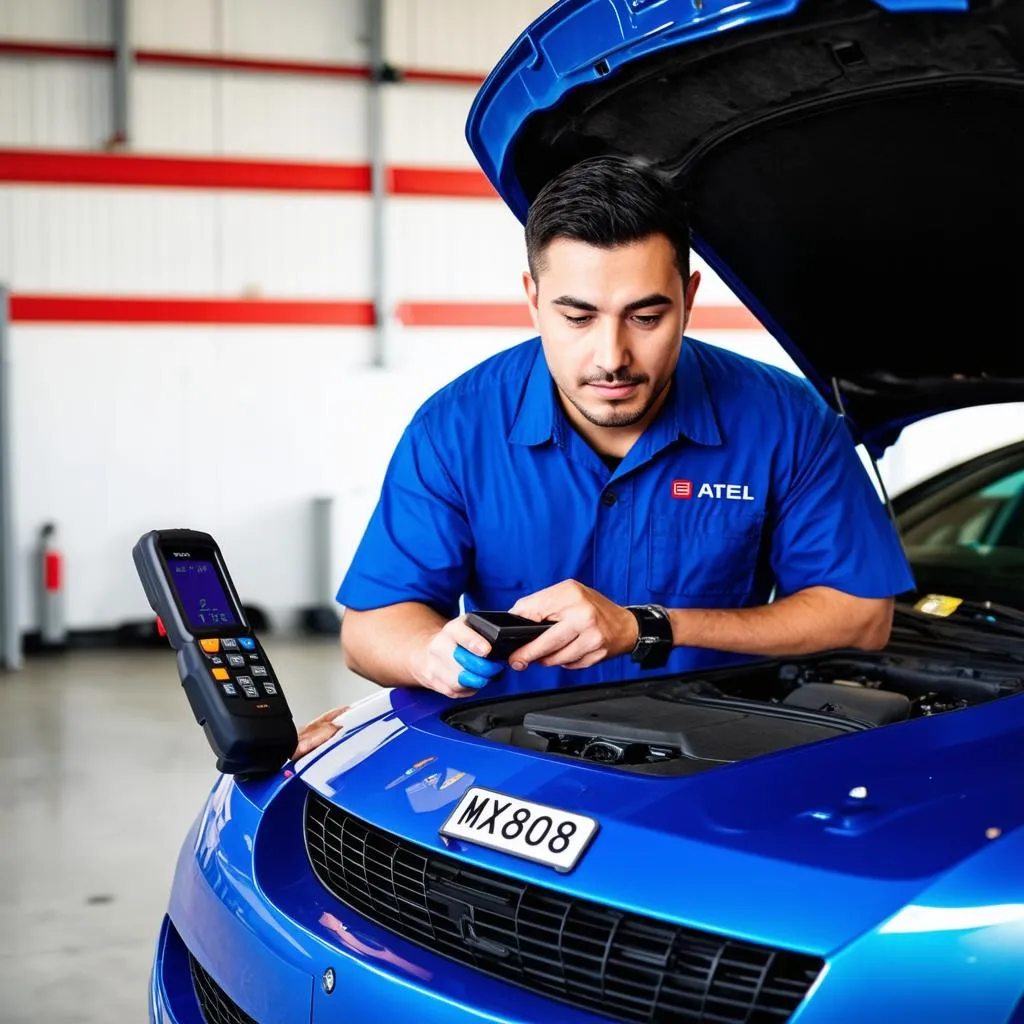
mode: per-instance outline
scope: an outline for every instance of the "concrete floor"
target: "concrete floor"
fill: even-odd
[[[214,758],[178,684],[173,653],[167,650],[75,652],[29,659],[23,672],[0,675],[0,814],[0,1024],[136,1024],[147,1019],[147,978],[179,846],[215,778]],[[299,726],[334,706],[350,702],[376,688],[343,668],[338,641],[268,639],[263,641]]]

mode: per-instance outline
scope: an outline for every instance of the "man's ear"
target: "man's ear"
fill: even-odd
[[[683,329],[684,333],[688,324],[696,295],[701,279],[700,271],[692,271],[684,289],[684,306]]]
[[[538,288],[536,283],[529,270],[523,272],[522,279],[530,314],[534,327],[539,333],[540,329],[539,325],[538,306]]]

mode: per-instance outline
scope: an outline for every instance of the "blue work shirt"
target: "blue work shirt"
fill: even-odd
[[[585,583],[619,605],[657,603],[670,608],[745,608],[819,584],[865,598],[885,598],[912,589],[913,579],[896,533],[858,456],[848,428],[806,381],[788,372],[686,337],[663,408],[613,472],[573,428],[560,405],[538,338],[492,356],[442,389],[420,408],[395,448],[375,511],[336,597],[343,606],[364,610],[410,601],[426,603],[448,619],[473,609],[507,610],[521,597],[570,578]],[[484,696],[640,677],[643,671],[626,654],[579,671],[533,665],[520,673],[508,668],[480,692]],[[677,647],[660,674],[745,661],[735,653]]]

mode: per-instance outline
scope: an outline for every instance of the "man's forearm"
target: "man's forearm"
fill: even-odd
[[[743,609],[669,609],[674,644],[770,657],[793,656],[844,647],[878,649],[887,643],[891,627],[893,602],[888,599],[860,599],[823,586],[805,590],[768,605]]]
[[[359,675],[385,686],[419,686],[412,667],[433,636],[445,625],[445,619],[428,606],[413,602],[407,602],[364,612],[346,608],[342,621],[341,642],[347,666]]]

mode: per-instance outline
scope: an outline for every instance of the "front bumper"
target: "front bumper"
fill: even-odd
[[[256,831],[286,818],[297,824],[305,786],[294,779],[279,791],[273,810],[262,821],[263,808],[250,800],[244,787],[223,780],[214,791],[206,811],[185,839],[176,869],[168,913],[159,936],[150,983],[150,1024],[222,1024],[218,1019],[204,1019],[190,976],[190,953],[228,999],[232,1007],[223,1024],[236,1024],[247,1017],[259,1024],[304,1024],[409,1020],[421,1024],[527,1024],[541,1020],[555,1024],[607,1024],[606,1019],[575,1010],[485,976],[407,942],[351,912],[322,889],[307,861],[300,829],[270,830],[254,842]],[[323,979],[328,970],[333,974],[333,989],[328,992]],[[273,884],[260,885],[273,874]]]
[[[523,1024],[540,1020],[554,1024],[608,1024],[605,1019],[494,979],[409,942],[353,913],[324,890],[310,869],[299,825],[306,786],[296,778],[263,791],[222,779],[183,846],[174,879],[169,911],[160,933],[150,984],[151,1024],[285,1024],[409,1019],[417,1024]],[[979,1024],[1020,1024],[1022,918],[991,928],[921,932],[887,923],[834,954],[818,982],[790,1020],[791,1024],[853,1024],[869,1012],[876,1024],[912,1019]],[[191,981],[190,953],[226,999],[227,1015],[204,1016]],[[1000,877],[1010,864],[975,864],[974,871]],[[1008,845],[991,853],[1011,860],[1018,852]],[[323,981],[329,971],[334,983],[329,992]]]

